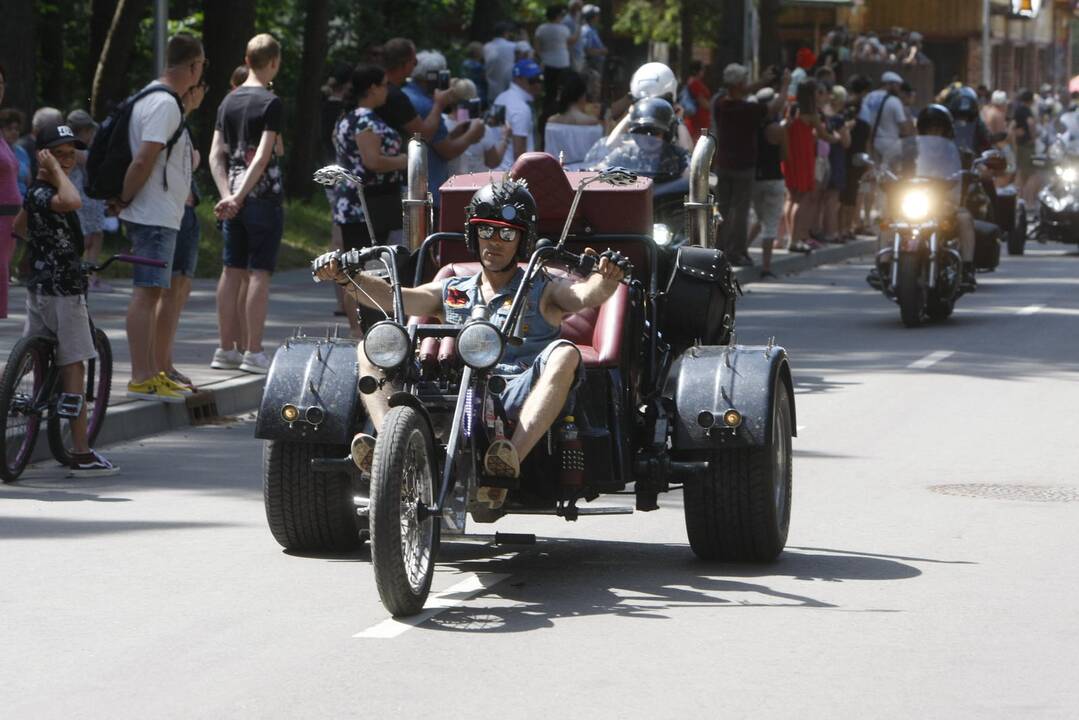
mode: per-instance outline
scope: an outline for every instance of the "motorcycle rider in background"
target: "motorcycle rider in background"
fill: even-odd
[[[620,119],[607,138],[608,144],[613,145],[621,134],[627,131],[630,118],[626,111],[641,100],[649,98],[659,98],[665,100],[675,108],[675,98],[678,88],[677,78],[669,67],[662,63],[652,62],[641,66],[633,75],[630,82],[630,93],[611,104],[610,119]],[[676,116],[676,123],[673,136],[679,146],[691,153],[694,148],[694,141],[680,116]]]

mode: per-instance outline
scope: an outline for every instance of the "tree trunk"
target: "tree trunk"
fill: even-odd
[[[731,63],[744,63],[744,48],[745,0],[722,0],[722,20],[720,36],[717,45],[716,59],[718,67],[722,68]]]
[[[782,51],[778,28],[778,17],[780,10],[780,0],[759,0],[760,36],[760,58],[761,66],[765,67],[772,64],[783,64]]]
[[[85,76],[85,88],[92,88],[96,71],[97,64],[102,54],[115,12],[119,0],[92,0],[91,8],[89,48],[88,56],[89,60],[84,68]]]
[[[304,31],[303,57],[296,95],[296,111],[290,132],[290,161],[286,183],[289,196],[309,197],[314,186],[310,179],[312,172],[316,169],[321,138],[320,94],[328,47],[329,0],[308,0]]]
[[[694,23],[694,18],[698,10],[698,3],[693,0],[682,0],[680,8],[680,22],[681,28],[680,37],[679,78],[689,78],[689,65],[693,58],[693,48],[695,40]]]
[[[204,4],[203,42],[206,55],[211,61],[205,78],[210,85],[204,101],[198,112],[198,142],[203,159],[208,157],[217,108],[230,90],[229,79],[236,66],[243,63],[247,41],[254,35],[255,17],[255,0],[214,0]]]
[[[65,45],[63,32],[41,33],[39,39],[39,73],[41,77],[40,90],[38,101],[41,105],[58,107],[62,109],[68,106],[68,99],[65,95],[64,81],[65,69],[64,65]],[[38,26],[43,28],[62,27],[61,10],[58,5],[39,4],[38,13]]]
[[[503,9],[501,0],[474,0],[473,11],[469,32],[469,41],[487,42],[494,37],[496,23],[503,19]]]
[[[127,70],[137,34],[139,24],[147,9],[147,0],[119,0],[95,72],[91,100],[91,113],[95,118],[102,119],[131,89],[128,85]]]
[[[35,41],[36,31],[35,0],[4,0],[3,20],[0,24],[0,62],[6,70],[6,85],[3,106],[17,108],[29,115],[36,108],[36,59],[37,45]]]

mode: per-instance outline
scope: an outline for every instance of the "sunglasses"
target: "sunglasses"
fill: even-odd
[[[518,228],[503,226],[496,226],[488,224],[477,224],[476,227],[477,234],[480,239],[489,240],[495,236],[496,229],[499,239],[505,242],[512,242],[517,238]]]

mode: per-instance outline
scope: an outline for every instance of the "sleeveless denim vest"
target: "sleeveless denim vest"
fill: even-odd
[[[496,374],[515,375],[529,368],[538,355],[560,336],[560,326],[552,326],[543,316],[540,310],[540,299],[551,279],[542,272],[536,279],[525,299],[525,304],[519,319],[519,335],[524,341],[519,347],[507,344],[501,362],[495,368]],[[442,299],[447,324],[464,324],[470,318],[473,307],[485,301],[491,310],[489,320],[500,328],[508,315],[514,296],[524,277],[524,271],[518,268],[510,283],[493,298],[482,298],[480,292],[481,274],[448,278],[442,283]]]

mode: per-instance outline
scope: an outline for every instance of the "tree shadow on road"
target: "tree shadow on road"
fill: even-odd
[[[420,625],[420,629],[461,632],[524,632],[553,627],[557,619],[606,615],[645,619],[669,619],[671,610],[683,608],[784,608],[841,609],[836,605],[803,592],[773,587],[780,585],[790,588],[789,579],[826,582],[907,580],[921,575],[921,569],[888,556],[826,550],[809,552],[787,550],[774,564],[705,563],[695,559],[686,545],[544,539],[533,549],[517,555],[486,560],[453,556],[456,548],[448,545],[442,561],[464,572],[506,573],[513,576],[484,592],[480,607],[475,604],[450,608]],[[857,608],[857,612],[901,612],[895,609]],[[780,580],[770,584],[766,578]]]

